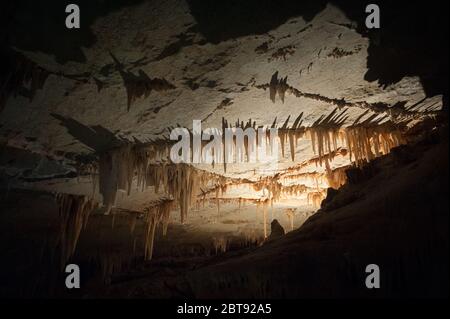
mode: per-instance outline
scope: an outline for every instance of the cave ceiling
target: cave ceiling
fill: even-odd
[[[359,6],[351,8],[338,1],[322,1],[306,6],[292,4],[276,8],[273,1],[262,1],[258,6],[253,0],[239,5],[236,1],[206,5],[196,1],[161,0],[157,1],[118,1],[110,6],[95,1],[83,22],[87,26],[80,31],[47,32],[59,21],[51,10],[45,12],[34,2],[24,1],[11,8],[11,12],[24,7],[28,9],[6,23],[15,30],[7,36],[6,69],[18,85],[5,85],[1,95],[0,132],[1,142],[9,151],[3,152],[0,164],[9,183],[46,190],[89,195],[93,190],[90,182],[77,180],[77,165],[124,143],[147,143],[168,136],[168,127],[179,126],[192,128],[192,120],[202,120],[202,127],[222,127],[223,118],[231,123],[251,120],[262,126],[270,126],[276,121],[280,128],[287,121],[290,126],[301,113],[303,127],[310,127],[331,114],[340,118],[339,127],[348,127],[366,120],[374,125],[389,123],[407,128],[442,109],[446,98],[446,91],[430,91],[427,65],[431,59],[424,59],[414,72],[402,73],[403,63],[415,63],[414,57],[404,62],[399,52],[408,45],[399,40],[392,49],[398,57],[396,66],[383,73],[383,58],[377,57],[377,43],[382,40],[392,45],[392,36],[381,34],[367,34],[361,27],[361,16],[355,14]],[[230,165],[225,173],[223,166],[197,165],[201,169],[231,178],[245,178],[255,181],[262,177],[271,176],[296,165],[301,173],[324,173],[327,167],[317,164],[317,150],[313,149],[311,139],[306,136],[296,144],[294,162],[290,151],[272,169],[260,164]],[[333,170],[350,164],[349,156],[336,156],[331,164]],[[132,209],[143,195],[135,194],[132,200],[124,198],[122,206]],[[43,17],[33,30],[20,28],[22,22]]]

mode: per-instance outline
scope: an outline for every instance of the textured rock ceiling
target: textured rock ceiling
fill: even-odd
[[[233,10],[224,12],[227,24],[218,18],[214,25],[214,13],[208,16],[197,1],[135,1],[103,11],[95,18],[86,12],[86,37],[70,34],[77,31],[55,31],[55,42],[47,35],[41,40],[30,35],[17,41],[15,51],[49,74],[41,89],[36,89],[32,101],[22,93],[9,97],[0,116],[0,134],[4,143],[16,149],[3,156],[2,162],[8,176],[35,178],[71,176],[74,157],[102,151],[114,146],[118,139],[145,141],[168,134],[166,127],[179,125],[191,128],[193,119],[202,120],[203,127],[221,127],[222,117],[231,122],[252,119],[259,125],[271,125],[276,117],[280,125],[291,115],[291,123],[302,112],[303,125],[310,126],[318,119],[329,114],[338,106],[347,113],[344,126],[350,125],[358,118],[366,119],[374,115],[383,122],[419,119],[442,108],[442,96],[426,94],[419,74],[407,74],[390,83],[375,78],[374,71],[368,69],[371,40],[361,30],[360,21],[351,20],[342,6],[319,1],[316,7],[293,9],[290,14],[272,17],[260,26],[251,27],[252,13],[243,27],[232,19]],[[287,92],[283,102],[278,96],[272,102],[267,87],[276,71],[281,79],[287,76],[287,84],[301,95]],[[92,188],[79,183],[65,182],[33,186],[72,193],[88,193]],[[252,178],[261,167],[257,165],[231,165],[226,176]],[[308,138],[303,138],[296,150],[296,165],[316,157]],[[294,165],[288,157],[278,162],[278,169],[284,169]],[[349,158],[336,158],[333,168],[349,165]],[[306,164],[304,172],[325,171],[320,167]],[[144,90],[132,84],[140,81],[151,84]],[[223,168],[201,167],[224,175]],[[243,6],[246,13],[258,10]],[[10,157],[17,159],[11,166]],[[223,10],[219,4],[216,10]]]

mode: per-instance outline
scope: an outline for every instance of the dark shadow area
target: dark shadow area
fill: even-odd
[[[145,0],[116,0],[112,1],[92,0],[80,0],[75,2],[80,8],[81,29],[66,29],[65,24],[66,15],[65,10],[67,5],[74,2],[70,1],[44,0],[46,1],[18,0],[0,4],[0,22],[1,26],[0,41],[8,47],[16,47],[23,50],[38,52],[54,55],[57,62],[62,64],[71,61],[83,63],[86,59],[81,47],[91,47],[97,40],[90,27],[97,18],[124,7],[136,5]]]
[[[323,0],[313,1],[269,0],[254,0],[240,1],[238,0],[216,1],[188,0],[189,7],[198,24],[198,29],[207,40],[208,42],[217,43],[239,37],[255,34],[264,34],[284,23],[289,19],[293,17],[301,16],[307,21],[311,20],[326,7],[327,1]]]
[[[71,118],[69,118],[56,114],[52,113],[51,116],[60,121],[60,124],[66,128],[68,133],[72,136],[77,140],[95,151],[99,153],[118,146],[122,144],[122,142],[116,135],[100,125],[91,126],[87,126]]]
[[[217,1],[188,0],[189,8],[197,23],[189,28],[186,34],[177,35],[178,40],[166,47],[156,60],[159,60],[177,53],[183,46],[192,44],[192,33],[198,31],[204,36],[207,42],[216,43],[254,34],[264,34],[276,28],[291,18],[301,17],[308,22],[325,9],[328,3],[335,5],[345,13],[349,19],[355,22],[357,32],[370,38],[369,54],[367,64],[369,70],[364,78],[368,81],[377,81],[382,87],[397,82],[405,76],[419,76],[428,97],[443,93],[446,106],[448,102],[448,2],[434,0],[425,2],[393,1],[382,0],[377,2],[381,10],[381,29],[374,31],[366,29],[364,22],[367,15],[365,11],[366,3],[359,1],[329,0],[307,1],[275,0]],[[82,28],[78,30],[69,30],[65,28],[65,7],[70,1],[56,1],[48,0],[44,3],[30,0],[20,0],[13,3],[1,4],[0,16],[1,20],[0,42],[5,46],[54,55],[58,63],[65,63],[69,61],[86,62],[81,47],[91,47],[97,40],[90,27],[96,18],[125,7],[139,4],[146,0],[118,0],[105,2],[98,0],[89,1],[81,0],[77,2],[82,12],[81,18]]]
[[[21,54],[17,53],[12,50],[0,50],[0,112],[3,110],[9,97],[13,96],[15,97],[19,95],[24,97],[32,101],[37,91],[43,88],[48,77],[51,73],[25,57]],[[25,84],[29,84],[27,88]]]
[[[444,128],[439,133],[433,132],[415,145],[403,146],[361,168],[355,168],[348,172],[349,181],[322,203],[322,208],[299,228],[243,256],[231,256],[226,260],[197,268],[186,275],[196,298],[223,298],[229,296],[236,298],[340,298],[448,298],[448,267],[449,263],[448,212],[448,129]],[[381,268],[380,289],[366,289],[366,266],[373,263]],[[440,158],[434,163],[433,158]]]
[[[382,1],[381,30],[370,34],[370,45],[368,49],[368,56],[367,65],[369,69],[365,76],[366,81],[377,81],[383,87],[399,81],[406,76],[419,76],[427,96],[433,96],[439,94],[444,94],[444,107],[448,109],[448,38],[449,34],[448,7],[448,2],[440,1],[414,2],[392,1]]]
[[[189,46],[194,44],[194,36],[197,31],[197,25],[194,25],[187,29],[185,33],[183,33],[176,35],[176,41],[166,46],[161,53],[157,56],[155,60],[158,61],[162,60],[167,57],[170,56],[174,55],[180,52],[180,50],[184,47]]]
[[[437,94],[444,94],[444,104],[448,105],[448,2],[442,1],[413,2],[407,1],[377,1],[381,11],[381,29],[375,31],[365,28],[365,7],[368,3],[357,1],[334,0],[330,1],[277,1],[273,0],[225,1],[216,1],[188,0],[191,11],[198,24],[198,29],[208,42],[215,43],[253,34],[264,34],[284,23],[291,18],[300,16],[308,22],[325,9],[328,2],[341,9],[349,19],[355,22],[355,30],[359,33],[370,38],[369,54],[367,63],[368,71],[365,77],[366,81],[377,81],[383,87],[397,82],[406,76],[419,76],[427,96],[433,96]]]

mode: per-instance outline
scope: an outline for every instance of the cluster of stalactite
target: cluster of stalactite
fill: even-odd
[[[280,144],[283,158],[285,154],[285,146],[288,140],[291,152],[291,156],[293,161],[295,160],[294,153],[299,139],[304,136],[306,129],[302,124],[303,112],[294,120],[293,125],[289,126],[290,116],[286,119],[283,125],[279,128],[276,117],[270,127],[257,126],[257,123],[251,119],[245,122],[238,119],[234,125],[229,124],[223,117],[222,121],[223,135],[225,135],[225,129],[230,128],[240,128],[244,131],[248,128],[253,128],[256,132],[256,147],[263,146],[258,143],[265,142],[266,150],[270,152],[274,149],[273,144],[277,140],[272,139],[270,134],[265,135],[265,140],[259,139],[257,128],[264,128],[267,130],[276,128]],[[249,153],[249,145],[247,140],[245,140],[244,144],[246,155]]]
[[[126,73],[124,72],[121,73],[124,80],[125,85],[127,94],[127,110],[129,110],[132,104],[138,99],[143,98],[141,97],[147,98],[153,90],[158,92],[159,91],[164,91],[171,90],[175,89],[175,86],[163,78],[149,78],[147,74],[141,70],[137,76],[129,72]]]
[[[220,213],[220,204],[238,204],[240,209],[242,205],[249,204],[260,206],[262,202],[267,200],[271,206],[282,198],[290,196],[299,196],[303,194],[316,193],[322,193],[325,191],[322,185],[324,184],[336,189],[340,188],[345,183],[347,179],[345,171],[350,166],[344,166],[324,173],[314,172],[309,172],[292,175],[285,175],[290,173],[289,169],[282,173],[269,177],[261,178],[256,181],[252,181],[244,179],[217,186],[202,194],[197,200],[197,208],[204,207],[205,202],[211,202],[216,204],[218,213]],[[229,191],[236,190],[243,190],[245,189],[257,192],[262,193],[261,197],[251,198],[222,197]],[[314,187],[309,187],[304,184],[299,184],[300,181],[306,182],[309,181],[313,183]],[[296,181],[296,184],[286,185],[283,183]],[[310,200],[310,204],[315,206],[314,201]],[[211,194],[213,197],[206,197]]]
[[[56,202],[58,206],[59,220],[59,226],[60,224],[58,244],[60,249],[60,256],[61,270],[65,265],[66,263],[74,254],[79,237],[82,230],[87,224],[91,212],[97,208],[98,204],[93,199],[86,196],[67,194],[60,193],[56,195]]]
[[[274,52],[268,60],[270,62],[274,60],[277,60],[282,59],[286,62],[287,58],[295,53],[295,46],[291,45],[289,45],[284,47],[283,47]]]
[[[335,189],[338,189],[347,182],[347,178],[346,171],[350,166],[345,166],[332,170],[331,170],[325,174],[325,176],[327,180],[328,186]]]
[[[277,93],[284,104],[285,96],[287,93],[299,98],[306,98],[332,105],[334,105],[339,108],[350,107],[354,107],[371,111],[378,114],[387,114],[394,120],[409,120],[421,118],[425,115],[430,115],[437,114],[437,111],[427,111],[423,112],[411,109],[407,109],[403,107],[398,107],[398,105],[391,106],[383,103],[369,103],[365,101],[349,102],[342,98],[332,98],[314,93],[303,92],[287,83],[287,76],[283,78],[278,78],[278,70],[272,76],[269,83],[254,85],[257,89],[269,90],[270,99],[275,103],[275,98]]]
[[[315,172],[304,172],[296,173],[296,169],[292,169],[292,173],[291,174],[289,169],[285,171],[288,172],[282,175],[280,173],[280,177],[279,180],[285,183],[293,181],[309,181],[313,183],[318,187],[319,184],[323,184],[324,180],[325,181],[323,173]]]
[[[213,237],[212,239],[212,243],[214,248],[215,254],[221,253],[225,253],[227,251],[228,245],[228,241],[226,237],[222,236],[217,236],[219,237]]]
[[[307,131],[311,139],[313,151],[318,155],[318,160],[320,165],[325,164],[327,171],[330,171],[330,155],[336,155],[339,148],[338,141],[347,148],[350,157],[350,161],[354,161],[356,165],[360,165],[382,155],[389,153],[391,149],[405,143],[401,131],[398,126],[389,121],[381,123],[385,118],[376,119],[376,114],[362,122],[358,119],[350,126],[343,128],[340,126],[346,121],[345,111],[337,115],[336,109],[326,117],[318,119]]]
[[[157,193],[162,188],[164,192],[174,199],[177,203],[180,209],[180,219],[183,224],[188,214],[189,209],[196,204],[199,195],[211,185],[220,185],[225,179],[224,177],[205,171],[197,169],[190,165],[184,164],[171,164],[159,165],[149,164],[144,171],[138,171],[138,185],[154,186]]]
[[[240,231],[240,234],[245,240],[244,244],[246,246],[244,247],[259,246],[264,242],[264,237],[260,235],[259,230],[255,228],[253,229],[245,229]]]
[[[401,133],[397,130],[393,130],[390,125],[382,125],[367,127],[360,125],[356,125],[346,129],[345,139],[349,149],[350,161],[354,160],[359,167],[363,163],[371,161],[375,158],[389,153],[391,149],[405,143]]]
[[[112,275],[116,273],[120,273],[128,269],[130,269],[132,260],[129,255],[124,255],[123,252],[118,253],[104,252],[99,252],[98,255],[92,258],[91,262],[96,264],[99,266],[100,270],[101,277],[103,282],[110,285]]]
[[[311,140],[312,148],[315,154],[318,154],[318,160],[321,167],[323,162],[324,162],[328,171],[330,168],[330,158],[325,156],[327,154],[336,153],[338,149],[338,140],[341,136],[341,128],[347,118],[345,109],[342,113],[337,113],[337,109],[335,109],[327,116],[322,116],[314,122],[312,126],[307,129],[307,132]]]
[[[239,210],[244,207],[248,205],[254,205],[259,206],[264,201],[268,198],[252,197],[254,198],[246,197],[221,197],[218,193],[217,196],[205,198],[204,197],[197,199],[197,208],[204,207],[206,202],[216,205],[218,214],[220,214],[220,204],[229,204],[238,205]]]
[[[9,57],[10,61],[9,65],[9,69],[5,75],[0,78],[0,111],[3,109],[7,101],[10,96],[15,96],[19,94],[32,100],[38,90],[42,89],[48,77],[51,73],[36,64],[19,53],[12,53]]]
[[[282,189],[282,191],[284,195],[293,196],[298,196],[307,192],[309,188],[307,186],[300,184],[301,185],[296,185],[284,186]]]
[[[111,53],[110,54],[115,64],[116,70],[119,71],[125,86],[127,94],[127,110],[129,110],[132,104],[138,99],[143,97],[147,98],[153,90],[156,91],[164,91],[171,90],[175,89],[175,86],[163,78],[150,78],[143,70],[139,70],[137,75],[125,69],[124,65]],[[100,91],[100,87],[97,79],[96,81]]]
[[[289,125],[290,115],[286,120],[282,126],[278,127],[276,118],[270,128],[277,128],[282,157],[284,158],[286,153],[286,144],[289,144],[291,160],[295,162],[295,155],[298,142],[301,138],[309,137],[312,148],[317,157],[310,160],[320,166],[325,165],[327,172],[331,170],[330,162],[337,156],[345,156],[350,153],[350,160],[355,161],[357,165],[367,162],[379,156],[389,153],[392,148],[400,145],[405,142],[402,136],[402,125],[397,125],[390,121],[385,121],[385,118],[377,118],[377,115],[372,115],[365,120],[360,122],[361,117],[354,122],[351,126],[343,127],[344,124],[348,117],[346,109],[338,113],[338,107],[326,116],[322,116],[318,119],[309,127],[302,126],[302,121],[303,113],[298,116],[290,127]],[[256,122],[250,120],[245,123],[238,120],[234,127],[245,129],[250,127],[257,128]],[[268,143],[268,149],[272,150],[274,141],[266,134],[266,143]],[[246,139],[244,144],[246,156],[249,154],[249,145]],[[223,129],[232,127],[227,121],[223,119]],[[259,147],[260,139],[256,137],[256,147]],[[223,168],[226,172],[226,163]]]
[[[291,127],[288,126],[290,118],[290,116],[288,117],[282,127],[278,129],[278,134],[280,142],[282,157],[285,157],[285,152],[286,154],[285,148],[287,140],[289,141],[289,145],[291,157],[291,161],[295,161],[295,157],[296,149],[298,145],[298,140],[304,136],[306,132],[306,128],[302,126],[302,121],[303,113],[301,113],[295,120]],[[276,123],[277,119],[275,119],[271,127],[276,127]]]
[[[312,205],[317,208],[319,208],[320,207],[322,202],[326,197],[326,191],[324,190],[315,190],[317,191],[309,192],[307,195],[307,200],[308,204]]]
[[[259,155],[257,149],[262,146],[265,151],[266,155],[278,155],[273,153],[276,140],[270,131],[268,127],[257,127],[256,122],[250,119],[246,122],[237,120],[234,125],[222,118],[222,149],[220,154],[214,154],[214,161],[217,162],[223,161],[224,165],[224,172],[226,172],[227,166],[227,159],[234,159],[240,155],[244,162],[245,160],[250,161],[250,152],[255,153],[257,157]],[[245,132],[246,129],[251,128],[255,130],[256,135],[254,144],[250,144],[248,138],[244,138],[243,145],[244,149],[242,150],[238,148],[236,137],[231,140],[231,147],[226,147],[225,138],[227,129],[237,129],[237,128],[241,129]],[[259,129],[262,128],[265,130],[265,138],[259,135]],[[276,128],[276,118],[274,122],[271,128]]]
[[[285,214],[288,216],[290,223],[291,231],[295,230],[294,229],[294,221],[295,213],[296,209],[292,208],[288,208],[284,210]]]
[[[107,213],[109,213],[116,202],[117,190],[126,190],[128,194],[131,192],[132,183],[134,175],[135,165],[137,161],[138,157],[133,148],[132,145],[125,145],[121,147],[111,150],[100,155],[99,164],[99,190],[103,197],[103,203],[106,207]]]
[[[144,255],[144,260],[151,260],[153,255],[154,240],[156,228],[158,224],[162,224],[163,233],[164,237],[166,235],[170,217],[170,213],[173,208],[174,204],[172,200],[162,200],[162,201],[145,209],[144,213],[145,217],[146,226],[145,230]]]
[[[142,211],[132,211],[120,209],[114,209],[112,212],[112,228],[114,228],[114,222],[117,211],[128,216],[130,234],[133,235],[136,229],[137,223],[140,218],[144,223],[144,234],[143,238],[144,256],[144,260],[151,260],[153,255],[155,235],[157,227],[161,227],[163,237],[167,235],[167,231],[171,215],[171,211],[176,208],[176,204],[173,199],[162,198],[148,203]],[[133,255],[137,254],[136,245],[137,247],[137,238],[135,236],[133,246]],[[115,264],[107,266],[114,266]]]
[[[298,116],[290,127],[289,125],[290,115],[282,126],[278,127],[276,117],[270,128],[277,128],[277,133],[281,148],[281,155],[285,158],[286,151],[285,146],[289,144],[291,160],[295,162],[295,155],[299,140],[305,137],[310,139],[312,148],[317,157],[310,159],[310,163],[326,167],[328,172],[330,168],[330,162],[337,156],[346,156],[349,152],[352,159],[359,163],[370,160],[377,156],[388,153],[392,148],[404,143],[400,127],[389,121],[381,123],[384,119],[371,116],[363,122],[355,121],[351,126],[342,127],[348,117],[345,110],[339,113],[337,108],[326,116],[322,116],[309,127],[302,126],[303,112]],[[214,159],[213,164],[224,161],[224,169],[226,173],[226,164],[223,157],[234,158],[239,150],[236,144],[236,139],[232,139],[233,147],[226,147],[224,142],[226,129],[239,128],[245,131],[248,127],[256,130],[256,145],[250,145],[248,139],[244,139],[242,159],[249,158],[249,151],[256,151],[249,148],[264,146],[259,143],[265,143],[265,149],[270,151],[274,150],[273,143],[278,142],[269,134],[265,134],[265,140],[260,138],[257,128],[262,128],[250,119],[246,122],[238,120],[233,126],[222,118],[222,148],[218,154],[213,154]],[[144,158],[142,162],[146,165],[146,159],[152,159],[156,156],[149,151],[155,148],[157,152],[166,154],[162,157],[168,158],[170,147],[177,142],[164,139],[156,140],[134,147],[130,145],[121,148],[121,152],[114,153],[120,162],[120,157],[126,158],[136,154]],[[202,154],[204,151],[203,147],[207,145],[209,141],[202,141]],[[191,145],[193,145],[193,133],[190,131]],[[111,157],[107,152],[103,158],[107,160]],[[135,149],[142,150],[139,155]],[[193,157],[192,151],[189,156]],[[128,163],[133,162],[128,159]]]
[[[285,94],[289,86],[287,83],[287,77],[278,79],[278,72],[275,72],[272,76],[269,86],[270,95],[270,99],[271,99],[274,104],[275,102],[277,93],[283,104],[285,99]]]
[[[256,192],[263,191],[263,194],[264,193],[266,189],[268,193],[263,195],[269,200],[272,206],[274,202],[275,202],[279,200],[282,194],[282,190],[283,186],[282,184],[278,182],[278,176],[274,177],[276,178],[267,178],[261,179],[253,184],[253,187]]]
[[[115,204],[118,190],[123,190],[130,194],[133,186],[133,182],[136,182],[137,188],[142,191],[153,185],[156,193],[162,191],[176,201],[180,209],[181,222],[184,222],[190,208],[195,204],[197,197],[202,191],[212,185],[225,183],[225,177],[205,171],[197,169],[192,166],[187,164],[155,163],[155,159],[161,159],[162,154],[168,154],[162,149],[157,149],[135,146],[129,144],[101,154],[99,164],[99,190],[103,197],[103,203],[108,213]]]
[[[357,165],[389,152],[392,148],[403,143],[401,130],[391,122],[379,122],[383,119],[376,119],[372,116],[361,122],[362,116],[349,127],[341,127],[347,118],[346,111],[339,112],[336,108],[329,115],[320,117],[310,128],[302,126],[302,113],[297,117],[291,126],[289,126],[289,116],[278,130],[278,135],[281,145],[281,154],[285,156],[285,146],[289,140],[291,158],[294,162],[298,140],[306,135],[310,137],[313,151],[318,155],[300,166],[288,169],[277,175],[251,183],[251,187],[256,191],[263,191],[263,197],[269,199],[271,204],[279,200],[281,195],[292,195],[306,192],[310,203],[317,205],[322,193],[319,187],[319,180],[316,175],[316,189],[305,189],[302,184],[286,187],[281,184],[280,180],[293,180],[306,173],[293,174],[305,165],[314,164],[321,166],[325,165],[326,175],[321,176],[321,184],[326,183],[334,188],[339,188],[345,181],[345,172],[332,170],[330,162],[337,156],[346,156],[350,153],[350,159],[355,161]],[[129,195],[134,184],[142,191],[153,185],[156,193],[162,191],[176,202],[180,210],[181,221],[184,222],[190,208],[199,203],[199,196],[205,199],[208,192],[216,192],[217,209],[220,213],[219,193],[223,193],[235,183],[235,185],[244,184],[249,181],[226,178],[220,175],[197,169],[187,164],[171,164],[168,160],[170,149],[174,142],[162,139],[145,143],[127,144],[100,154],[98,168],[98,178],[99,190],[103,197],[103,202],[108,213],[115,204],[118,190],[125,190]],[[233,127],[226,120],[222,118],[222,128],[257,128],[256,122],[250,120],[246,123],[238,120]],[[266,135],[266,141],[271,151],[274,141]],[[249,153],[249,142],[244,139],[245,156]],[[270,128],[277,128],[277,118]],[[256,138],[257,144],[261,139]]]
[[[335,151],[330,152],[325,154],[322,156],[318,156],[311,158],[308,162],[308,164],[314,164],[316,167],[321,166],[324,164],[327,171],[331,170],[331,163],[335,158],[340,156],[344,157],[348,155],[348,150],[345,148],[340,147]]]

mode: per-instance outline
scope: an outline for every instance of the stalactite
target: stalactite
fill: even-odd
[[[304,127],[302,127],[302,120],[303,113],[301,113],[297,119],[294,122],[291,128],[288,129],[288,134],[290,147],[291,159],[293,161],[295,161],[295,156],[297,144],[299,139],[303,137],[305,133],[306,132]]]
[[[219,217],[220,213],[220,208],[219,193],[219,188],[217,188],[216,191],[216,200],[217,214]]]
[[[151,260],[152,258],[153,253],[154,241],[155,232],[157,224],[157,219],[156,212],[152,210],[152,211],[148,212],[147,221],[147,226],[145,235],[146,241],[145,239],[144,252],[144,260]]]
[[[114,229],[115,223],[116,214],[113,212],[111,215],[111,229]]]
[[[224,236],[220,236],[218,237],[213,237],[212,240],[213,245],[215,252],[215,254],[218,254],[219,252],[224,253],[227,251],[228,245],[228,241]]]
[[[121,147],[111,150],[100,155],[99,168],[99,188],[100,192],[103,196],[103,202],[108,213],[115,204],[117,191],[124,190],[130,195],[133,184],[133,180],[136,176],[137,188],[143,190],[150,186],[154,186],[156,194],[162,189],[176,200],[180,207],[180,211],[181,221],[184,222],[189,209],[196,203],[197,197],[201,192],[202,187],[204,188],[210,183],[216,182],[220,180],[220,176],[204,171],[198,170],[187,164],[157,164],[151,163],[160,153],[165,153],[166,146],[154,149],[147,149],[140,147],[129,145],[125,145]],[[150,154],[153,153],[153,158]]]
[[[328,172],[329,170],[331,157],[326,155],[336,154],[338,147],[338,141],[346,145],[349,152],[350,160],[355,161],[357,165],[373,160],[376,157],[389,153],[391,149],[404,143],[400,130],[392,123],[388,122],[379,125],[379,120],[373,120],[373,116],[361,123],[356,122],[352,126],[341,128],[343,112],[339,115],[335,114],[317,122],[311,127],[307,129],[311,140],[313,152],[318,155],[317,161],[321,167],[324,163]]]
[[[284,186],[282,189],[282,193],[285,195],[293,196],[293,195],[297,196],[302,194],[308,191],[308,187],[304,185],[300,184],[301,185],[296,185]]]
[[[60,194],[56,194],[56,202],[58,206],[60,226],[58,244],[60,247],[60,257],[61,255],[60,264],[62,270],[66,263],[74,254],[81,231],[87,224],[89,216],[93,210],[97,208],[97,204],[93,199],[83,196],[58,193]]]
[[[266,239],[268,237],[267,230],[267,208],[269,200],[265,200],[262,205],[263,205],[263,214],[264,232],[264,238]]]
[[[144,212],[145,216],[146,228],[145,232],[144,253],[144,260],[151,260],[153,255],[154,241],[155,233],[157,225],[161,222],[163,229],[163,235],[165,236],[167,232],[167,228],[169,221],[171,211],[173,207],[173,200],[163,200],[146,208]]]
[[[295,210],[297,209],[287,208],[289,209],[285,209],[285,213],[288,217],[290,222],[291,230],[292,232],[294,229],[294,222]]]
[[[274,104],[275,102],[277,93],[283,103],[284,103],[285,95],[285,94],[289,87],[287,84],[287,77],[278,79],[278,72],[275,72],[272,76],[269,86],[270,95],[270,99],[271,99]]]
[[[264,238],[261,234],[259,229],[255,227],[256,228],[249,228],[245,227],[247,228],[239,229],[239,236],[244,238],[244,246],[246,247],[259,246],[264,242]]]
[[[268,190],[270,199],[275,201],[279,200],[280,196],[282,192],[282,185],[278,182],[277,177],[273,178],[269,178],[261,179],[253,184],[253,189],[258,192],[259,192],[265,189]]]
[[[137,214],[133,214],[130,219],[130,233],[133,234],[136,228],[137,220]]]
[[[348,166],[344,166],[331,171],[326,174],[326,177],[329,187],[336,189],[338,189],[347,182],[347,177],[345,171],[350,167]]]
[[[175,86],[163,78],[150,78],[143,70],[139,70],[137,75],[125,69],[123,64],[110,52],[110,55],[114,62],[117,70],[118,70],[123,81],[127,94],[127,110],[129,111],[131,106],[133,102],[142,97],[147,98],[153,90],[158,91],[163,91],[172,90],[176,88]]]
[[[15,96],[19,94],[28,98],[32,101],[37,91],[42,89],[48,77],[51,73],[17,52],[12,52],[9,57],[9,64],[6,65],[9,69],[5,75],[0,78],[0,111],[2,111],[5,106],[7,101],[10,96]]]
[[[256,191],[267,190],[271,204],[279,200],[281,195],[289,195],[304,193],[305,189],[297,183],[296,187],[282,187],[281,180],[294,179],[305,173],[293,174],[306,165],[315,164],[319,166],[325,166],[327,176],[322,176],[315,179],[316,189],[321,184],[326,183],[336,188],[344,183],[345,175],[332,172],[331,163],[336,156],[346,156],[347,154],[359,164],[386,153],[403,142],[402,136],[399,129],[392,123],[382,123],[371,117],[362,122],[358,120],[350,127],[341,127],[347,117],[345,110],[339,113],[336,108],[329,115],[320,117],[310,128],[302,127],[302,114],[296,118],[292,126],[289,126],[289,116],[279,130],[283,156],[284,146],[289,138],[291,159],[295,160],[297,141],[306,134],[310,137],[313,150],[318,156],[291,169],[284,170],[275,176],[252,183],[237,179],[229,179],[205,171],[199,170],[187,164],[174,164],[166,163],[171,144],[163,140],[155,140],[148,143],[127,144],[117,148],[101,154],[98,167],[99,175],[99,190],[103,197],[103,202],[107,212],[115,205],[117,190],[124,190],[130,195],[135,177],[138,189],[144,190],[148,187],[153,186],[156,193],[163,192],[177,202],[180,209],[180,220],[184,222],[190,208],[199,204],[199,195],[203,196],[203,189],[207,189],[215,184],[221,192],[226,192],[229,187],[245,183],[251,184]],[[244,129],[257,126],[251,119],[247,122],[237,121],[235,126]],[[250,146],[248,142],[244,144],[243,157],[249,157]],[[222,119],[223,129],[231,127],[226,120]],[[227,151],[236,153],[236,146]],[[220,213],[220,203],[216,202],[218,213]],[[276,126],[276,118],[271,127]],[[341,146],[345,144],[347,148]]]
[[[346,129],[345,134],[346,143],[347,143],[350,155],[350,160],[354,160],[358,166],[364,163],[372,160],[376,157],[383,155],[388,154],[392,148],[396,147],[404,143],[404,140],[400,131],[388,123],[381,125],[370,125],[370,123],[364,123],[351,126]]]
[[[318,182],[322,183],[326,180],[324,175],[323,173],[315,172],[308,172],[296,173],[298,169],[294,168],[292,169],[287,169],[280,177],[280,181],[284,182],[285,183],[293,181],[299,182],[303,181],[304,182],[311,181],[317,184]]]
[[[132,260],[132,255],[121,253],[116,253],[109,251],[101,251],[95,256],[91,258],[90,263],[97,265],[100,269],[101,278],[104,283],[109,284],[111,283],[111,278],[114,273],[120,273],[127,269],[130,269],[131,264]]]
[[[131,145],[125,145],[125,146],[106,152],[100,155],[99,166],[99,190],[103,197],[103,202],[106,207],[107,214],[109,213],[116,202],[116,194],[119,189],[125,190],[130,194],[132,181],[134,174],[134,170],[135,160]]]
[[[228,240],[225,236],[216,236],[212,238],[212,242],[214,249],[214,251],[216,255],[219,253],[226,253],[228,248],[229,241]]]
[[[319,208],[321,204],[321,202],[325,199],[326,195],[326,192],[322,190],[323,191],[319,191],[309,192],[307,195],[307,200],[308,204],[312,205],[317,208]]]
[[[324,163],[328,171],[330,164],[329,157],[325,157],[326,154],[336,153],[338,149],[338,144],[337,142],[340,135],[339,133],[342,126],[347,118],[346,114],[347,110],[342,111],[341,113],[337,113],[338,109],[336,108],[328,116],[322,116],[314,122],[312,126],[307,129],[307,132],[310,137],[313,152],[318,155],[318,160],[320,167]]]
[[[254,85],[257,88],[265,91],[269,88],[269,96],[271,101],[275,103],[276,94],[278,93],[283,101],[285,93],[289,93],[298,98],[305,98],[335,106],[340,109],[345,107],[350,108],[357,108],[367,110],[369,110],[377,115],[384,114],[382,115],[389,114],[392,120],[396,120],[401,119],[405,120],[415,119],[419,119],[431,114],[436,114],[435,110],[420,111],[415,109],[406,108],[403,106],[399,107],[395,105],[391,105],[379,102],[371,103],[364,101],[351,102],[346,100],[343,98],[332,98],[315,93],[304,92],[292,86],[287,83],[287,77],[278,79],[278,71],[273,74],[269,83]],[[311,62],[308,67],[308,71],[309,71],[313,63]]]

